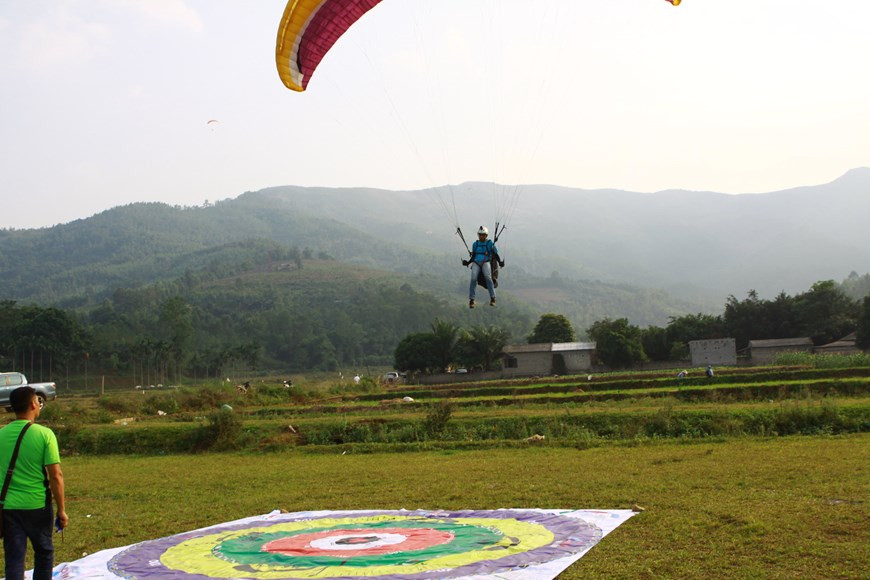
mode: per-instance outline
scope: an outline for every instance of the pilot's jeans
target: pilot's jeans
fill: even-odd
[[[53,516],[51,503],[44,508],[33,510],[3,510],[3,527],[4,533],[3,542],[5,561],[5,575],[7,580],[23,580],[25,560],[28,538],[32,544],[34,552],[34,559],[33,580],[51,580],[54,556],[53,537]]]
[[[488,261],[481,264],[473,261],[470,266],[471,272],[471,277],[469,291],[469,299],[471,300],[475,299],[478,275],[482,268],[490,298],[495,298],[495,291],[492,279],[491,268],[491,263]]]

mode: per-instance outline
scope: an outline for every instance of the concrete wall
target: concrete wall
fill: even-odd
[[[722,339],[712,339],[692,341],[689,342],[691,361],[692,366],[705,366],[709,364],[717,366],[737,366],[736,340],[733,338],[724,338]]]
[[[580,373],[589,371],[592,366],[592,351],[560,351],[554,352],[542,351],[540,352],[519,352],[509,354],[517,360],[517,367],[504,367],[502,374],[505,378],[539,376],[546,376],[558,371],[554,360],[560,356],[564,362],[564,368],[563,373],[568,374]]]
[[[540,352],[528,352],[512,353],[511,356],[517,360],[517,366],[509,368],[505,367],[502,374],[506,377],[529,376],[538,376],[549,375],[552,371],[552,353],[548,351]]]
[[[567,372],[570,373],[584,372],[590,370],[592,366],[591,355],[592,355],[591,351],[567,351],[569,352],[553,353],[554,354],[562,354],[565,362]]]

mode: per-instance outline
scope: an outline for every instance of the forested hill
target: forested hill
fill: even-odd
[[[520,187],[517,209],[499,245],[509,264],[502,282],[505,295],[536,308],[565,311],[579,324],[601,316],[631,316],[638,323],[663,323],[670,314],[718,310],[728,294],[742,295],[754,288],[763,296],[803,291],[819,279],[844,279],[853,271],[864,272],[870,262],[870,169],[857,169],[829,184],[764,194],[734,196],[704,192],[669,191],[649,194],[610,190],[579,190],[540,185]],[[394,272],[435,296],[462,300],[465,274],[458,263],[464,250],[449,220],[444,218],[433,197],[450,198],[470,238],[479,223],[488,223],[493,184],[471,183],[425,191],[275,187],[200,207],[174,207],[152,202],[113,208],[87,219],[38,230],[0,230],[0,298],[76,307],[96,304],[118,288],[132,288],[206,271],[217,277],[244,270],[249,265],[297,260],[301,255]]]
[[[353,230],[338,222],[289,209],[278,202],[264,203],[249,195],[236,200],[223,202],[207,207],[181,208],[155,203],[133,204],[108,210],[90,218],[39,230],[0,231],[0,295],[6,298],[52,303],[71,303],[85,296],[102,296],[118,287],[132,287],[178,277],[188,270],[213,269],[244,262],[266,252],[274,252],[276,261],[292,248],[310,249],[314,256],[384,263],[399,259],[401,254],[394,245],[384,243],[360,230]]]
[[[406,220],[421,209],[416,200],[391,204],[404,209],[392,211],[388,193],[375,191],[361,192],[358,197],[384,212],[366,216],[365,204],[340,203],[330,192],[306,189],[288,197],[287,190],[250,193],[205,207],[182,208],[153,203],[134,204],[108,210],[91,218],[40,230],[0,231],[0,298],[51,305],[88,312],[106,302],[117,312],[124,313],[132,289],[141,289],[152,307],[177,293],[209,312],[206,284],[230,288],[238,311],[231,316],[244,319],[247,311],[290,299],[281,295],[296,287],[292,300],[294,312],[326,311],[317,294],[333,296],[382,279],[393,289],[406,285],[423,294],[434,307],[425,309],[433,316],[454,317],[453,306],[464,306],[467,297],[467,271],[459,263],[462,253],[445,233],[429,234]],[[556,311],[566,315],[582,330],[602,316],[627,317],[639,324],[664,324],[669,317],[691,312],[716,310],[722,303],[677,300],[660,291],[628,285],[573,279],[556,274],[542,277],[529,274],[521,260],[511,258],[502,280],[502,305],[524,321],[516,329],[523,333],[541,311]],[[301,266],[305,260],[323,264],[332,274],[327,285]],[[324,205],[333,208],[331,218],[318,217]],[[397,307],[385,298],[384,311]],[[251,336],[250,327],[246,326],[242,336]],[[304,204],[299,200],[314,199],[316,203]],[[293,276],[292,285],[281,277]]]

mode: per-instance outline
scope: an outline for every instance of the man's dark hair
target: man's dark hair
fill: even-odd
[[[36,395],[36,392],[34,388],[29,386],[22,386],[13,390],[10,395],[10,405],[16,414],[26,412],[29,408],[32,401]]]

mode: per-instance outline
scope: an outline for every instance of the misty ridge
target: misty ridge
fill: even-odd
[[[742,296],[752,288],[768,299],[783,291],[790,293],[801,292],[818,280],[842,280],[854,271],[862,273],[870,269],[870,168],[859,168],[830,183],[761,194],[736,195],[672,190],[649,194],[614,190],[586,190],[543,185],[521,185],[516,210],[499,244],[510,264],[532,275],[548,277],[555,273],[562,278],[620,283],[663,289],[676,297],[711,299],[719,304],[730,294]],[[279,187],[241,195],[239,202],[267,199],[300,212],[332,219],[389,243],[462,257],[462,246],[449,223],[439,215],[429,196],[420,191]],[[492,183],[467,183],[451,187],[453,197],[461,206],[460,221],[467,238],[481,223],[490,227]],[[363,246],[347,259],[365,258]]]
[[[606,295],[641,311],[653,295],[657,310],[637,323],[662,323],[671,314],[720,311],[728,294],[741,298],[754,289],[763,298],[803,292],[818,280],[843,280],[851,274],[870,272],[870,168],[859,168],[830,183],[769,193],[736,195],[675,190],[644,194],[618,190],[586,190],[544,185],[519,185],[516,208],[498,245],[507,263],[499,291],[543,310],[558,310],[561,300],[584,312],[573,317],[579,323],[602,315],[621,317],[616,305],[598,308],[589,304]],[[110,209],[91,217],[39,230],[0,230],[0,298],[77,306],[109,296],[113,290],[172,280],[240,250],[238,244],[261,240],[260,253],[291,247],[347,265],[393,272],[420,288],[461,301],[467,290],[467,273],[459,263],[466,253],[454,227],[434,203],[432,194],[451,199],[469,243],[481,223],[491,228],[493,183],[467,183],[431,190],[397,191],[363,188],[274,187],[195,207],[180,207],[157,203],[137,203]]]

